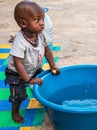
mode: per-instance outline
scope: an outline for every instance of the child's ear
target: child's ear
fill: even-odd
[[[18,23],[21,28],[26,28],[27,23],[26,20],[22,19],[20,19],[19,18]]]

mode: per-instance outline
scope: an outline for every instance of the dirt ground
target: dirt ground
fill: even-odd
[[[59,67],[64,66],[76,64],[97,64],[97,0],[49,0],[34,0],[43,7],[47,7],[49,8],[49,12],[48,13],[52,20],[54,29],[54,42],[58,42],[61,43],[61,50],[59,53],[59,60],[57,64]],[[14,35],[17,33],[18,27],[14,20],[13,15],[13,10],[17,2],[20,2],[20,0],[0,0],[0,44],[8,43],[9,37],[10,39],[10,35]],[[48,120],[47,116],[43,124],[42,130],[53,130],[53,129]]]

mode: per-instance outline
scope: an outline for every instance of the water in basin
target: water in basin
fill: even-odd
[[[77,85],[66,87],[65,88],[58,91],[54,93],[50,96],[48,100],[56,104],[61,105],[62,105],[67,108],[69,107],[73,107],[71,108],[75,107],[80,109],[85,108],[83,109],[90,108],[97,108],[97,84],[89,85],[91,84],[80,84],[82,85]]]

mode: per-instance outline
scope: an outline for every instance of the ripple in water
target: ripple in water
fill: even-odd
[[[62,103],[63,106],[66,107],[73,107],[76,108],[74,107],[79,108],[85,108],[83,109],[88,108],[97,108],[97,100],[95,99],[86,99],[84,100],[64,100]]]

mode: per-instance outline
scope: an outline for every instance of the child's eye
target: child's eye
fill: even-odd
[[[44,23],[44,17],[43,19],[37,18],[33,20],[37,23],[42,20]]]
[[[38,18],[33,21],[38,22],[39,22],[40,19]]]

